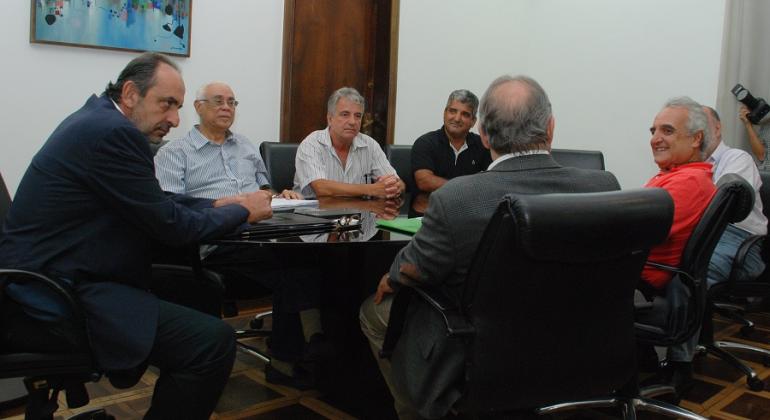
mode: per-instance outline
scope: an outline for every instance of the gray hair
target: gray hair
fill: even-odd
[[[662,109],[669,108],[682,108],[688,111],[687,131],[690,136],[694,135],[699,131],[703,131],[703,139],[700,146],[701,155],[704,160],[705,158],[703,155],[707,148],[707,146],[713,142],[713,134],[708,127],[708,118],[703,108],[703,106],[687,96],[682,96],[669,99],[664,105]]]
[[[226,83],[221,81],[212,81],[203,85],[196,91],[196,95],[195,99],[197,100],[201,100],[208,99],[205,95],[206,92],[209,87],[215,84],[220,84],[225,85],[229,87],[230,86]]]
[[[479,105],[479,100],[477,96],[468,90],[463,89],[453,91],[449,96],[446,104],[447,108],[453,101],[457,101],[461,103],[470,107],[472,111],[471,112],[473,117],[476,118]]]
[[[543,88],[533,79],[524,75],[514,76],[504,75],[493,81],[486,91],[482,98],[479,111],[481,127],[488,137],[491,148],[497,153],[502,154],[532,150],[548,150],[548,139],[547,128],[552,115],[551,104]],[[527,87],[529,94],[525,97],[504,96],[498,93],[498,88],[507,83],[520,83]]]
[[[327,115],[333,115],[337,104],[341,98],[345,98],[353,102],[362,106],[362,108],[365,108],[365,101],[363,97],[356,89],[349,87],[343,87],[336,90],[329,98],[327,104]]]

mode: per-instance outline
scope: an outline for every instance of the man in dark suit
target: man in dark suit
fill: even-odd
[[[211,415],[232,368],[235,352],[234,332],[217,318],[162,301],[147,292],[151,268],[151,251],[156,244],[183,246],[230,233],[247,221],[253,222],[272,216],[269,193],[261,192],[229,197],[215,201],[163,193],[156,179],[148,140],[157,142],[173,127],[177,126],[185,91],[183,80],[176,65],[163,55],[148,53],[133,59],[100,97],[91,96],[83,107],[64,120],[34,157],[21,182],[4,225],[4,234],[0,243],[0,266],[41,272],[73,288],[85,308],[91,349],[98,367],[108,372],[113,383],[135,381],[148,362],[161,369],[147,418],[206,419]],[[66,349],[73,345],[64,326],[66,315],[55,299],[42,290],[26,286],[10,285],[7,289],[8,300],[4,304],[5,345],[19,350]]]
[[[504,195],[510,193],[557,193],[606,191],[620,189],[616,178],[609,172],[560,167],[550,156],[554,125],[550,102],[544,90],[536,81],[525,76],[502,76],[492,83],[482,99],[480,110],[480,133],[484,145],[490,149],[493,160],[487,172],[454,178],[432,194],[420,230],[395,258],[389,273],[384,275],[375,294],[363,303],[360,314],[362,329],[369,340],[387,383],[394,397],[396,410],[400,418],[441,417],[461,395],[457,382],[461,380],[462,351],[443,352],[441,327],[432,322],[441,320],[424,319],[410,323],[420,329],[419,342],[399,343],[398,347],[423,356],[410,359],[420,361],[406,367],[378,358],[389,318],[393,292],[402,284],[423,283],[441,287],[449,298],[459,301],[472,259],[488,221]],[[421,316],[425,313],[410,309],[408,316]],[[460,366],[451,375],[449,365]]]

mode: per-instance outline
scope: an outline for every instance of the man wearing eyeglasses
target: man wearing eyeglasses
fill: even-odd
[[[289,265],[281,263],[281,255],[274,255],[272,250],[259,247],[222,246],[204,248],[203,266],[224,275],[227,297],[231,299],[255,296],[265,288],[273,291],[273,331],[271,335],[272,361],[266,368],[267,381],[304,389],[313,387],[312,362],[329,352],[321,326],[318,305],[319,286],[317,280],[321,275],[313,258],[304,258]],[[171,142],[159,149],[155,157],[156,175],[163,190],[195,197],[214,199],[260,190],[270,190],[267,169],[256,145],[245,137],[231,131],[238,103],[230,86],[222,82],[210,82],[199,89],[193,104],[201,122],[192,128],[185,137]],[[302,199],[300,193],[285,189],[279,196],[289,199]]]
[[[230,86],[221,82],[211,82],[198,89],[194,106],[201,122],[192,128],[185,137],[166,145],[159,150],[155,158],[156,174],[162,188],[166,191],[213,199],[221,197],[270,188],[266,167],[255,144],[245,137],[230,130],[234,122],[238,103]],[[285,190],[279,194],[285,198],[302,198],[299,194],[289,190]]]

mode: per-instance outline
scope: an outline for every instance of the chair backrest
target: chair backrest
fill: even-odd
[[[669,326],[656,326],[637,323],[637,338],[643,341],[665,346],[681,343],[696,333],[701,324],[706,302],[706,277],[709,262],[716,246],[728,224],[743,220],[753,208],[754,194],[752,187],[741,177],[735,174],[726,174],[719,179],[717,191],[692,232],[683,251],[680,264],[677,268],[688,275],[676,275],[668,286],[665,298],[668,302],[669,316]],[[671,296],[672,292],[676,292],[679,296]],[[677,286],[677,282],[681,282],[682,287]]]
[[[664,239],[669,231],[673,215],[673,203],[667,192],[660,189],[635,189],[615,192],[577,194],[509,195],[505,197],[487,227],[474,259],[464,293],[467,315],[476,332],[468,345],[465,390],[458,406],[463,411],[511,410],[604,395],[629,383],[636,375],[633,298],[637,282],[650,248]]]
[[[267,142],[260,143],[260,152],[265,163],[273,190],[279,192],[285,189],[293,189],[295,170],[295,159],[299,143],[291,143]]]
[[[10,207],[11,203],[11,198],[1,173],[0,174],[0,233],[1,235],[3,221]]]
[[[411,153],[412,145],[386,145],[385,152],[391,165],[396,171],[398,175],[406,185],[406,189],[405,193],[417,192],[417,189],[411,165]]]
[[[0,239],[3,235],[3,227],[5,218],[10,208],[11,204],[11,197],[6,186],[1,173],[0,176]]]
[[[762,184],[759,191],[761,200],[763,205],[763,213],[768,220],[770,220],[770,171],[759,171]],[[762,249],[762,258],[766,266],[766,267],[770,267],[770,242],[766,241],[766,242]],[[758,279],[758,281],[770,281],[770,268],[767,268]]]
[[[593,169],[604,170],[605,168],[603,154],[601,151],[581,150],[559,149],[552,149],[551,152],[552,157],[562,166],[573,167],[585,169]]]

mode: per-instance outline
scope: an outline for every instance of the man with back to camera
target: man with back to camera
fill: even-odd
[[[411,164],[416,184],[419,190],[425,192],[433,192],[454,177],[473,174],[485,170],[491,162],[490,152],[482,143],[480,136],[469,131],[475,125],[479,100],[470,90],[454,90],[448,97],[443,117],[444,123],[442,127],[419,137],[414,143],[411,150]]]
[[[441,286],[450,299],[459,300],[472,259],[486,226],[504,195],[510,193],[550,193],[610,191],[621,189],[611,172],[562,167],[553,160],[550,154],[555,124],[547,94],[535,80],[525,76],[502,76],[491,83],[480,103],[480,134],[484,145],[490,149],[493,161],[486,172],[454,178],[431,194],[421,228],[396,257],[389,272],[382,277],[376,293],[362,304],[360,314],[362,330],[368,340],[395,401],[395,409],[401,419],[429,417],[436,418],[446,414],[461,393],[454,387],[459,378],[449,378],[439,384],[432,375],[444,366],[434,358],[425,360],[423,365],[412,367],[405,381],[420,384],[430,380],[432,395],[440,395],[440,400],[428,395],[408,395],[395,378],[389,361],[379,358],[390,313],[393,292],[402,284],[410,281],[401,272],[420,283]],[[428,323],[412,323],[419,325],[425,336],[435,338],[439,327]],[[404,343],[401,347],[420,351],[418,343]]]
[[[400,196],[404,191],[405,185],[398,177],[378,143],[370,137],[360,132],[364,108],[364,98],[354,88],[344,87],[335,91],[330,97],[327,103],[327,129],[311,132],[301,143],[297,151],[295,166],[294,190],[306,196],[365,196],[391,199]]]
[[[208,419],[228,379],[235,358],[235,341],[233,329],[218,319],[187,308],[161,301],[147,291],[150,279],[152,248],[157,244],[184,246],[233,232],[242,224],[271,217],[270,194],[262,191],[212,200],[163,193],[156,179],[148,140],[157,141],[180,122],[178,112],[184,101],[185,86],[176,64],[161,54],[144,53],[127,64],[114,84],[110,82],[101,97],[91,96],[83,107],[64,120],[34,157],[21,182],[5,222],[0,248],[0,266],[38,271],[72,287],[82,303],[88,323],[89,342],[97,367],[121,385],[136,381],[148,363],[161,369],[146,418]],[[70,349],[73,345],[68,332],[58,327],[66,315],[53,296],[36,287],[9,285],[3,309],[7,347],[17,350]]]
[[[203,266],[224,275],[228,297],[244,297],[254,293],[254,285],[260,285],[273,291],[273,329],[271,335],[271,363],[266,365],[266,380],[273,382],[305,389],[313,386],[312,369],[302,368],[314,361],[325,346],[318,307],[319,291],[318,279],[321,275],[311,258],[293,259],[289,265],[271,249],[255,246],[218,245],[202,260]],[[155,157],[156,175],[163,191],[203,198],[216,199],[225,196],[263,190],[272,192],[266,167],[256,146],[244,136],[234,133],[230,129],[234,122],[238,102],[230,86],[222,82],[209,82],[198,90],[194,105],[200,121],[183,138],[171,142],[159,149]],[[285,189],[280,195],[289,199],[302,199],[301,194]]]
[[[703,141],[709,136],[707,116],[701,105],[686,96],[668,100],[656,116],[650,129],[651,135],[650,144],[654,160],[661,171],[646,183],[644,187],[657,187],[665,189],[672,197],[674,204],[674,213],[671,229],[665,241],[649,250],[648,261],[676,267],[680,264],[683,250],[691,234],[716,192],[712,179],[712,164],[704,161],[708,141]],[[661,372],[664,381],[674,386],[679,397],[687,392],[692,383],[692,359],[696,340],[667,348],[667,363]],[[637,302],[653,301],[656,296],[666,296],[668,284],[674,276],[672,272],[645,264],[638,287]],[[663,325],[667,322],[668,315],[662,311],[637,311],[637,317],[641,322]],[[658,359],[650,346],[643,346],[641,355]]]

